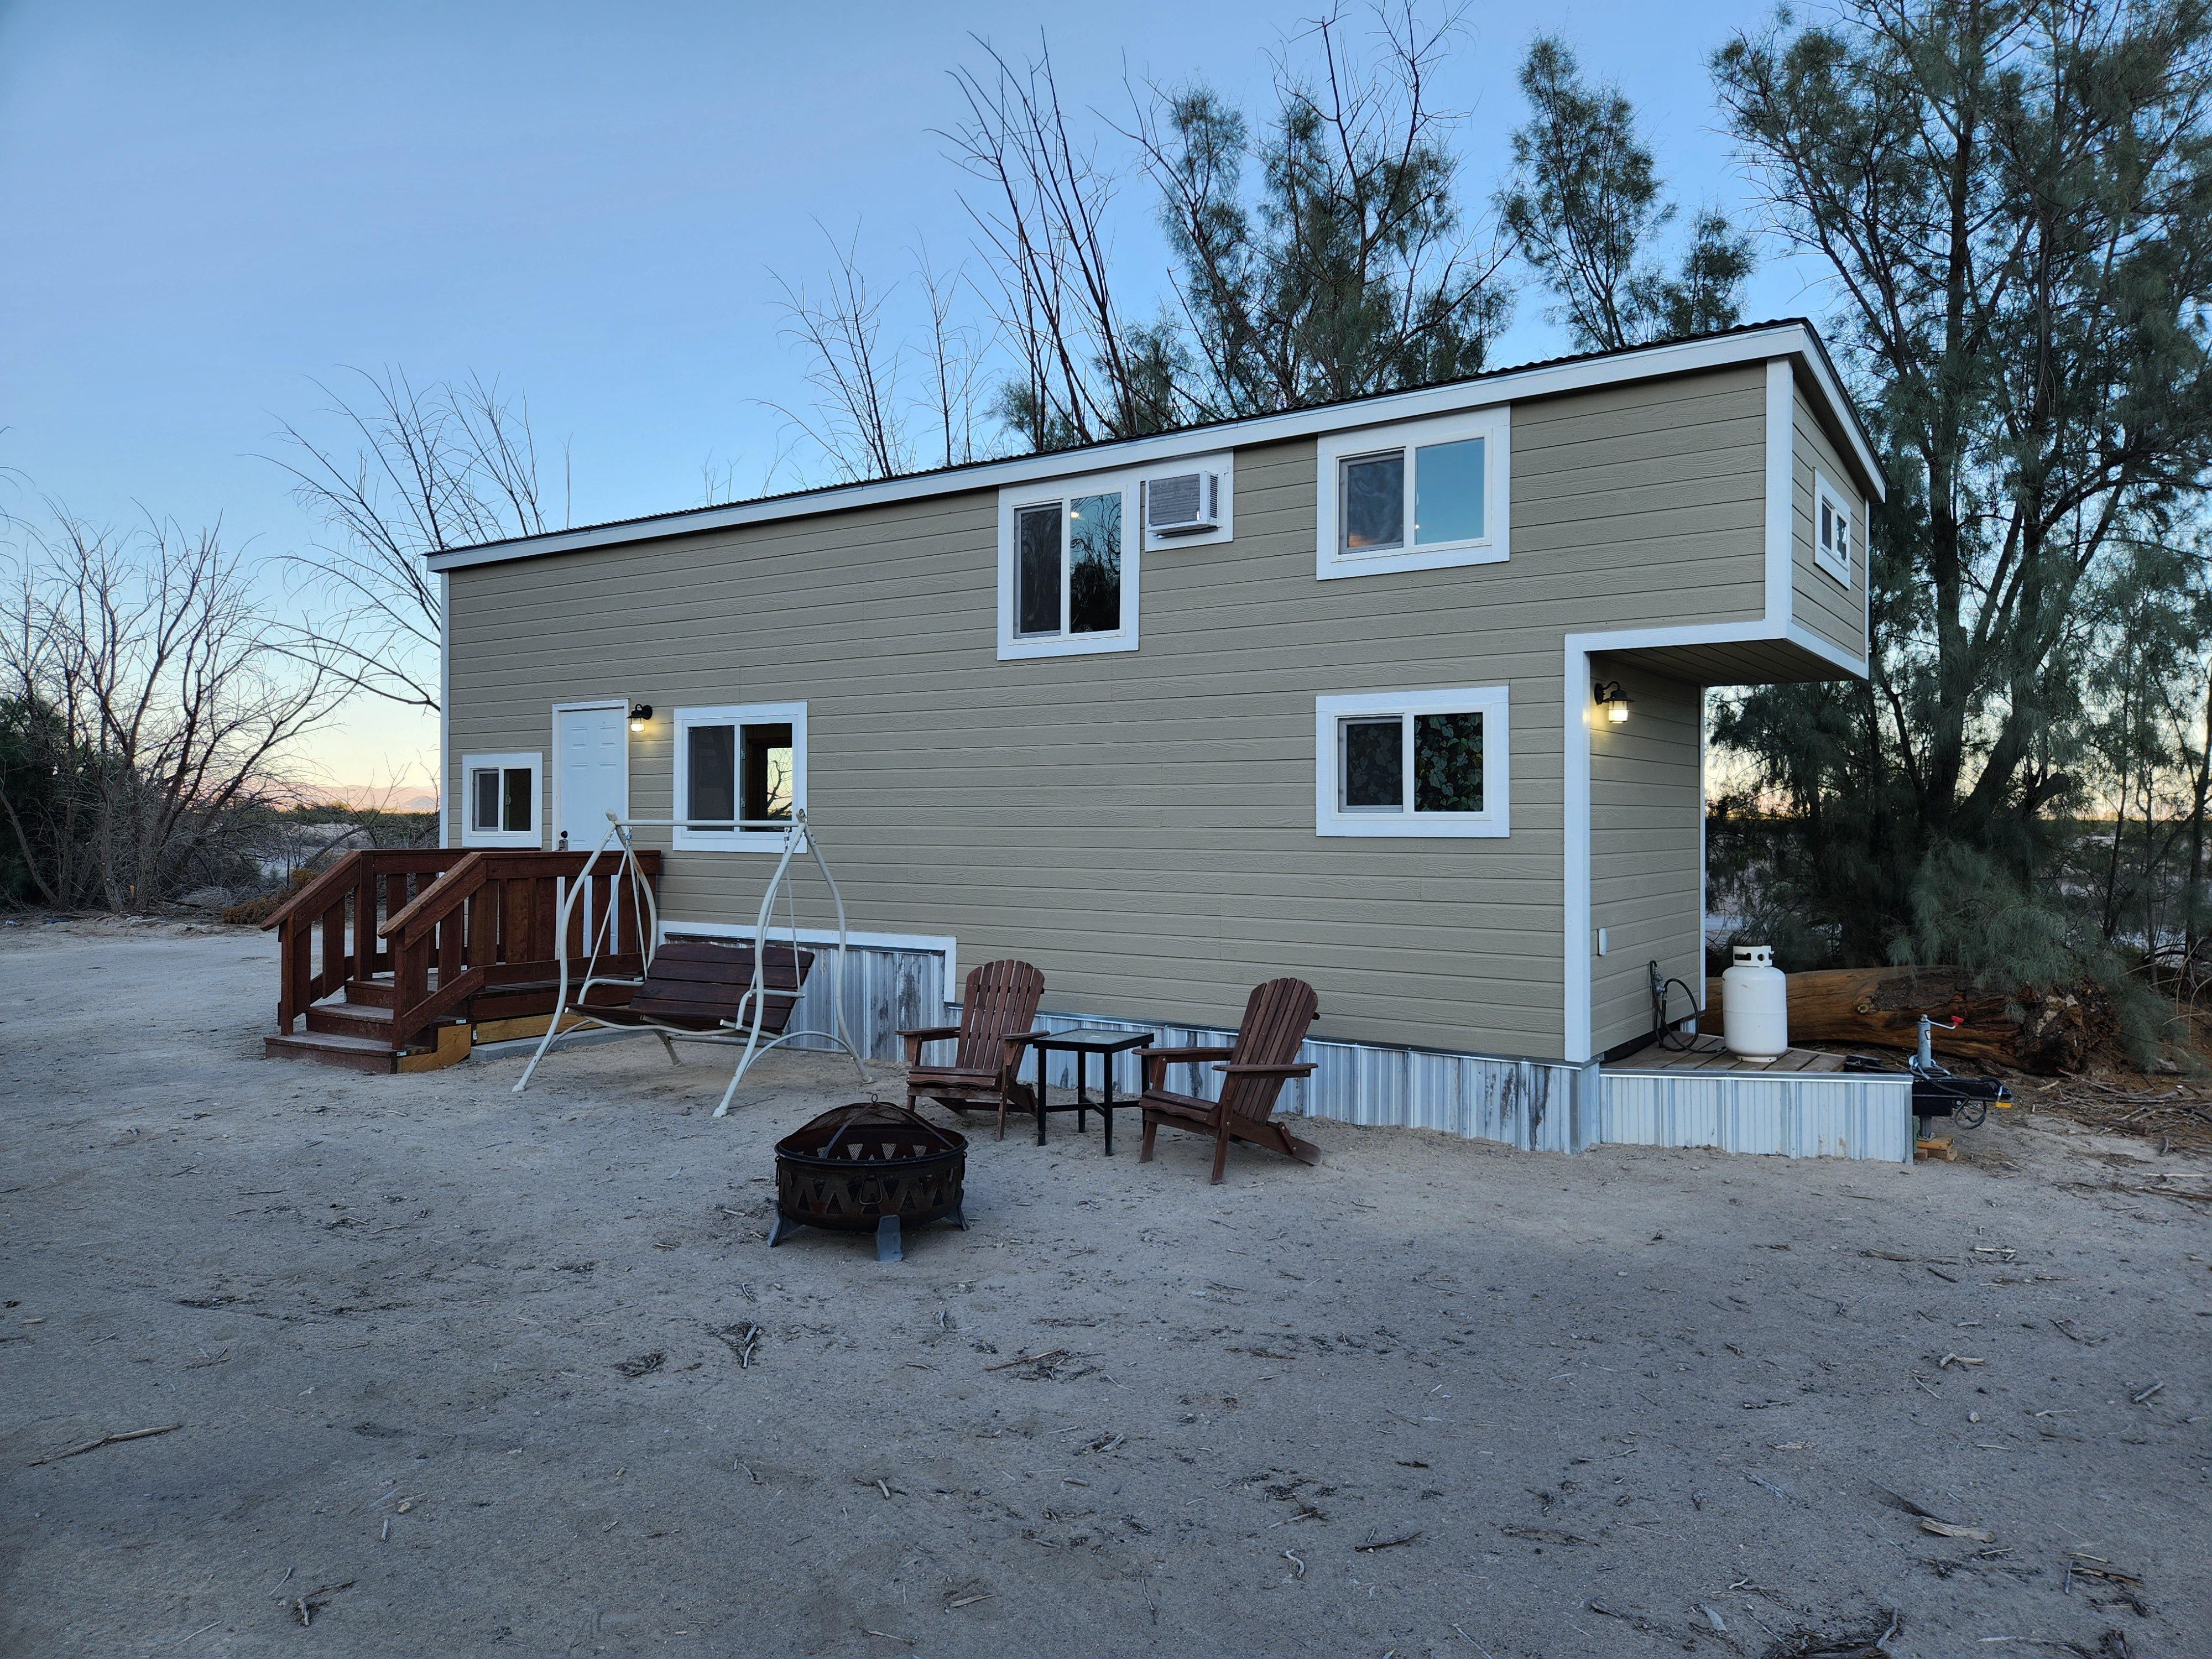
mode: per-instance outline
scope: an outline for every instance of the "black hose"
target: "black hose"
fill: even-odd
[[[1680,986],[1689,1001],[1692,1015],[1698,1012],[1696,996],[1685,981],[1674,977],[1661,980],[1655,964],[1653,974],[1653,1038],[1655,1045],[1669,1051],[1686,1051],[1694,1045],[1694,1036],[1668,1030],[1667,1018],[1669,988]],[[1669,1042],[1670,1035],[1680,1040]]]

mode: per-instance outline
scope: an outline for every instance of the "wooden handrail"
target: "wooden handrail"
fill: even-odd
[[[538,878],[574,878],[580,874],[591,854],[574,852],[514,851],[473,851],[445,871],[430,886],[378,927],[378,935],[404,945],[416,943],[489,882]],[[650,880],[659,878],[660,857],[659,849],[641,849],[635,856],[643,872]],[[612,876],[620,866],[616,862],[602,859],[597,872]]]
[[[356,849],[336,860],[261,925],[280,935],[280,990],[277,1016],[280,1034],[325,996],[390,973],[391,1042],[400,1051],[424,1039],[439,1021],[468,1015],[474,998],[551,981],[556,971],[561,890],[582,877],[590,853],[532,850]],[[582,950],[587,916],[603,908],[620,926],[599,948],[599,959],[611,971],[641,972],[650,945],[642,938],[640,908],[618,897],[621,863],[601,857],[588,882],[594,896],[568,917],[569,949]],[[642,873],[657,885],[661,854],[647,849],[637,855]]]
[[[485,853],[471,851],[442,872],[410,902],[378,925],[378,937],[403,944],[402,932],[427,918],[428,925],[435,926],[483,884]]]
[[[437,1021],[465,1014],[474,998],[501,988],[553,978],[559,957],[559,896],[563,884],[579,882],[593,855],[584,852],[479,850],[462,857],[375,930],[388,947],[392,966],[392,1042],[402,1048],[425,1040]],[[587,884],[621,922],[601,963],[614,971],[641,971],[649,945],[641,936],[642,915],[617,896],[623,868],[617,860],[599,859]],[[641,873],[657,884],[661,860],[657,849],[637,854]],[[586,913],[576,909],[568,918],[570,949],[581,948]]]
[[[291,920],[295,913],[304,909],[312,917],[336,895],[344,893],[355,885],[360,861],[368,855],[366,849],[356,849],[343,855],[293,896],[258,925],[261,931],[270,931]]]
[[[319,999],[343,987],[349,979],[371,977],[379,965],[374,923],[378,912],[393,900],[391,882],[406,883],[439,872],[462,856],[450,850],[358,848],[344,854],[283,903],[260,927],[277,933],[280,944],[279,1032],[289,1033],[293,1022]]]

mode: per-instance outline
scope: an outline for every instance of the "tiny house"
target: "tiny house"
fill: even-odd
[[[965,964],[1018,955],[1043,969],[1052,1017],[1176,1030],[1231,1029],[1253,983],[1292,974],[1319,989],[1314,1050],[1332,1056],[1297,1109],[1570,1148],[1617,1137],[1910,1156],[1901,1091],[1843,1076],[1735,1079],[1731,1100],[1608,1107],[1604,1060],[1629,1058],[1653,1036],[1653,974],[1703,988],[1705,690],[1864,676],[1868,654],[1867,521],[1884,485],[1869,441],[1814,329],[1790,322],[1493,372],[1449,384],[1134,439],[517,539],[434,556],[445,591],[445,839],[454,848],[592,848],[614,813],[708,825],[805,810],[831,860],[863,950],[927,961],[949,998]],[[663,930],[698,935],[750,930],[779,838],[774,831],[695,826],[659,832]]]

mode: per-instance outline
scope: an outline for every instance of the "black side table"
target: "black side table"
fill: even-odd
[[[1154,1033],[1100,1030],[1079,1030],[1047,1035],[1032,1040],[1037,1056],[1036,1088],[1037,1145],[1047,1145],[1047,1111],[1076,1111],[1080,1132],[1085,1126],[1085,1113],[1093,1109],[1100,1110],[1104,1121],[1104,1153],[1112,1156],[1113,1111],[1116,1105],[1133,1103],[1115,1099],[1112,1060],[1116,1054],[1150,1046],[1157,1040]],[[1076,1054],[1077,1100],[1067,1104],[1048,1107],[1046,1082],[1048,1054],[1056,1048]],[[1102,1055],[1105,1089],[1103,1100],[1093,1102],[1087,1096],[1085,1055]]]

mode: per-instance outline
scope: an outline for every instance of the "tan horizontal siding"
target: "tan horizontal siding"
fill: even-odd
[[[1663,975],[1702,986],[1701,755],[1702,690],[1698,686],[1661,677],[1618,657],[1594,659],[1593,672],[1620,681],[1632,701],[1632,719],[1620,726],[1601,721],[1593,726],[1591,749],[1591,922],[1607,932],[1607,955],[1596,957],[1593,936],[1592,1044],[1598,1053],[1650,1030],[1650,962],[1657,961]],[[1688,1010],[1677,991],[1677,1015]]]
[[[857,929],[956,936],[964,963],[1019,954],[1045,969],[1048,1008],[1232,1024],[1255,980],[1288,972],[1317,985],[1328,1036],[1549,1055],[1562,1052],[1563,635],[1760,614],[1761,373],[1755,367],[1517,405],[1512,414],[1511,557],[1492,566],[1316,581],[1315,444],[1296,440],[1237,453],[1235,540],[1143,555],[1139,652],[1002,663],[996,660],[996,493],[989,491],[463,569],[451,574],[453,752],[549,750],[550,703],[604,695],[652,702],[655,720],[631,745],[632,812],[672,816],[672,714],[678,707],[805,699],[810,714],[810,805]],[[1313,698],[1328,693],[1465,684],[1511,688],[1512,836],[1498,840],[1363,840],[1314,835]],[[668,858],[663,909],[678,921],[750,923],[772,858],[694,851]],[[1654,843],[1669,830],[1666,762],[1629,756],[1620,825]],[[1671,827],[1676,858],[1686,827],[1692,862],[1668,878],[1694,889],[1695,806]],[[825,921],[826,902],[802,884],[802,920]]]
[[[1867,504],[1841,454],[1821,426],[1801,386],[1794,389],[1793,534],[1793,616],[1804,628],[1857,658],[1866,654],[1865,604],[1867,593]],[[1816,467],[1853,507],[1850,533],[1851,581],[1848,591],[1814,563]]]

